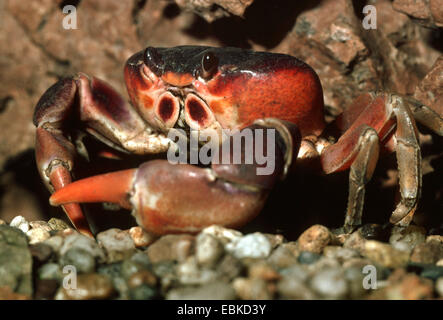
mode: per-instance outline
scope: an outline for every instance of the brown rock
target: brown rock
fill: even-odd
[[[428,74],[427,74],[417,86],[413,97],[431,108],[441,115],[443,114],[443,56],[440,56],[435,62]]]
[[[149,258],[152,263],[156,263],[164,261],[183,261],[193,252],[194,242],[194,237],[189,235],[167,235],[162,237],[155,242],[147,249],[147,253]]]
[[[408,15],[412,18],[419,22],[419,23],[429,27],[443,27],[443,0],[395,0],[393,4],[393,8]]]
[[[107,276],[98,274],[81,274],[77,276],[77,283],[76,288],[70,288],[68,289],[61,287],[57,293],[55,299],[58,300],[84,300],[103,299],[107,299],[111,297],[114,293],[114,289],[112,285],[112,281]]]
[[[238,278],[233,281],[233,286],[235,290],[237,295],[240,299],[247,300],[269,300],[273,298],[273,294],[270,292],[268,283],[262,279],[256,278]]]
[[[437,263],[441,259],[443,259],[443,243],[435,240],[431,240],[433,241],[428,241],[420,244],[416,246],[412,252],[410,259],[411,262],[414,262],[428,264],[433,264]]]
[[[24,294],[16,293],[9,287],[7,286],[2,286],[4,287],[0,287],[0,300],[28,300],[31,298],[30,297]]]
[[[401,251],[394,248],[390,245],[378,241],[370,240],[366,241],[364,250],[363,255],[367,257],[373,261],[385,267],[391,268],[395,268],[404,266],[407,264],[409,257],[409,251]]]
[[[128,281],[128,286],[131,288],[135,288],[143,284],[146,284],[152,287],[155,287],[157,283],[157,279],[154,274],[147,270],[141,270],[131,275],[131,276]]]
[[[129,228],[129,233],[136,247],[138,248],[147,246],[154,242],[158,237],[155,235],[144,230],[141,227],[137,226],[130,229]]]
[[[321,253],[324,247],[328,245],[331,240],[331,235],[329,229],[321,225],[314,225],[301,234],[297,241],[299,250],[302,251],[308,251],[317,253]]]

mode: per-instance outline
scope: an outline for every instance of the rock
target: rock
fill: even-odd
[[[48,233],[53,230],[52,229],[49,224],[45,221],[33,221],[29,222],[31,228],[34,229],[43,229],[47,231]]]
[[[112,282],[109,277],[99,274],[81,274],[77,276],[77,284],[76,288],[65,288],[61,287],[57,293],[55,297],[56,300],[83,300],[102,299],[106,299],[111,298],[115,291],[112,285]]]
[[[105,262],[105,254],[95,240],[76,232],[67,235],[63,241],[63,243],[60,248],[59,251],[60,256],[62,256],[69,250],[73,248],[77,248],[82,249],[88,252],[99,262]],[[52,237],[44,242],[47,244],[50,244],[47,242],[55,237]],[[55,240],[56,244],[58,244],[59,240]]]
[[[38,244],[30,245],[29,247],[31,254],[35,261],[36,262],[40,264],[46,262],[51,256],[53,252],[52,248],[50,246],[43,243],[36,243]]]
[[[133,274],[146,269],[146,267],[142,264],[129,258],[123,261],[121,265],[121,274],[125,279],[129,279]]]
[[[420,274],[421,277],[426,278],[433,280],[437,280],[439,277],[443,277],[443,267],[441,266],[429,265],[425,265],[425,266],[421,273]]]
[[[49,299],[53,299],[59,286],[58,281],[56,280],[44,280],[40,279],[35,282],[35,288],[34,299],[38,299],[36,300],[43,299],[47,300]]]
[[[242,237],[242,233],[236,230],[226,228],[216,225],[214,225],[203,229],[201,233],[209,234],[213,236],[222,242],[224,245],[232,241],[234,241]]]
[[[194,256],[188,257],[185,261],[177,266],[177,274],[179,282],[185,285],[195,285],[202,284],[214,281],[218,275],[215,271],[208,269],[200,269]]]
[[[298,257],[297,259],[299,263],[304,264],[310,264],[314,263],[319,260],[321,256],[320,254],[308,251],[302,251]]]
[[[427,1],[423,0],[395,0],[393,4],[394,9],[406,14],[420,23],[428,27],[443,27],[443,13],[441,0],[431,0]]]
[[[270,281],[277,280],[281,278],[281,276],[268,262],[264,261],[260,262],[254,263],[248,266],[248,276],[251,278],[257,278],[262,279],[266,281]]]
[[[58,280],[58,281],[62,279],[63,275],[60,265],[56,263],[48,263],[41,266],[38,271],[38,278],[42,280]]]
[[[2,287],[0,285],[0,300],[29,300],[30,298],[30,297],[24,294],[21,294],[13,292],[10,287],[6,286]]]
[[[28,296],[32,296],[32,257],[28,247],[26,235],[17,228],[5,225],[0,225],[0,287],[9,287],[14,292]]]
[[[195,249],[195,253],[197,261],[200,265],[209,267],[210,268],[214,266],[219,260],[224,253],[224,248],[222,244],[218,239],[211,235],[207,233],[201,233],[196,237]]]
[[[164,261],[184,261],[193,251],[194,241],[194,237],[190,235],[167,235],[158,239],[158,240],[148,247],[147,254],[151,262],[155,264]]]
[[[65,229],[69,229],[70,227],[67,223],[62,220],[55,218],[51,218],[48,222],[48,224],[52,230],[57,231],[61,231]]]
[[[45,241],[46,240],[50,238],[50,233],[44,228],[34,228],[26,232],[27,237],[28,236],[30,245],[31,244],[34,244]]]
[[[224,280],[229,281],[236,277],[241,273],[244,268],[244,267],[238,259],[233,256],[229,254],[226,254],[217,266],[216,271],[220,278],[220,279]]]
[[[441,259],[437,261],[436,266],[439,266],[443,267],[443,259]]]
[[[340,261],[342,263],[351,259],[360,257],[360,255],[358,251],[354,249],[349,248],[345,248],[338,246],[326,246],[324,249],[323,253],[325,257],[336,259]]]
[[[411,262],[430,264],[435,264],[441,259],[443,259],[443,245],[441,242],[435,240],[427,241],[416,246],[412,252],[410,259]]]
[[[298,245],[300,251],[308,251],[316,253],[321,253],[324,247],[328,245],[331,240],[331,234],[328,228],[320,225],[314,225],[305,231],[301,234],[297,241]]]
[[[76,267],[76,272],[81,273],[92,273],[95,269],[95,260],[93,256],[89,252],[84,249],[78,248],[72,248],[67,250],[60,260],[60,264],[63,268],[68,265]]]
[[[358,230],[354,232],[344,241],[343,246],[344,248],[348,248],[356,250],[361,254],[364,250],[365,248],[365,244],[367,240],[363,237],[359,231]]]
[[[64,240],[61,236],[53,236],[43,242],[43,244],[50,246],[54,252],[59,252],[63,244]]]
[[[107,259],[108,263],[113,263],[119,261],[121,261],[130,256],[135,252],[135,245],[129,233],[116,228],[112,228],[105,231],[101,232],[97,235],[97,240],[101,247],[103,247],[106,252]]]
[[[390,232],[389,228],[376,224],[366,224],[364,225],[358,229],[358,231],[361,235],[361,236],[367,240],[377,240],[382,242],[386,242],[389,238]]]
[[[234,241],[226,245],[225,248],[228,252],[230,252],[237,258],[264,258],[268,257],[272,249],[271,244],[267,238],[263,234],[259,233],[252,233],[237,239]]]
[[[10,226],[13,227],[20,229],[22,232],[27,233],[30,228],[30,226],[27,220],[22,216],[15,216],[10,223]]]
[[[131,274],[131,275],[128,280],[128,286],[131,288],[135,288],[145,284],[151,287],[155,287],[157,283],[157,279],[153,273],[147,270],[142,270]]]
[[[407,227],[394,226],[391,235],[389,239],[390,244],[395,248],[400,249],[404,248],[411,251],[417,245],[426,241],[426,230],[422,227],[411,225]]]
[[[135,247],[139,248],[142,247],[146,247],[153,243],[158,237],[156,235],[147,232],[140,227],[136,226],[129,229],[129,233],[135,245]]]
[[[281,269],[286,268],[296,263],[297,259],[291,251],[285,247],[280,245],[273,251],[267,260],[270,264],[278,269]]]
[[[0,225],[3,225],[7,223],[3,220],[1,219],[0,219]]]
[[[369,292],[363,286],[363,282],[364,278],[366,275],[362,273],[362,268],[356,267],[352,267],[344,269],[344,274],[345,278],[348,282],[349,292],[349,298],[352,299],[361,299]]]
[[[333,299],[343,299],[347,296],[349,291],[349,287],[347,282],[344,276],[343,270],[335,268],[329,268],[318,272],[313,277],[310,281],[310,287],[318,294],[326,298]]]
[[[436,291],[439,295],[441,297],[443,297],[443,277],[441,277],[437,279],[435,287]]]
[[[170,290],[166,295],[166,300],[209,300],[207,299],[216,300],[231,300],[236,299],[236,295],[235,291],[232,286],[224,282],[217,281],[217,282],[210,283],[196,288],[188,287],[181,288]]]
[[[233,281],[232,285],[235,290],[237,295],[240,299],[247,300],[269,300],[273,298],[273,294],[270,291],[267,282],[262,279],[256,278],[238,278]]]
[[[401,267],[406,265],[409,259],[409,251],[401,251],[394,248],[390,245],[374,240],[370,240],[365,243],[364,255],[373,261],[385,267],[392,268],[396,268]]]
[[[274,249],[284,243],[285,239],[284,239],[283,235],[279,234],[270,234],[266,233],[265,232],[264,237],[265,235],[271,244],[272,249]]]
[[[284,279],[283,280],[293,279],[297,279],[302,282],[305,282],[309,277],[309,273],[305,268],[300,265],[294,265],[290,267],[285,269],[284,269],[280,272]]]
[[[153,299],[157,297],[157,293],[155,289],[145,284],[141,285],[130,289],[129,294],[131,299],[136,300],[149,300]]]
[[[277,289],[278,293],[282,299],[306,300],[318,299],[313,291],[305,284],[297,278],[286,277],[282,279],[277,283]]]

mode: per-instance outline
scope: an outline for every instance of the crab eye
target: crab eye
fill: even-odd
[[[161,56],[155,48],[151,47],[147,47],[144,52],[143,54],[143,58],[144,62],[146,65],[155,75],[160,76],[162,75],[164,67],[164,63]]]
[[[203,55],[201,63],[201,75],[204,79],[208,79],[214,75],[217,70],[219,61],[218,57],[212,52],[208,52]]]

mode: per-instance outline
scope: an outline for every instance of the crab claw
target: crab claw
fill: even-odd
[[[49,200],[51,205],[55,206],[68,204],[78,202],[110,202],[119,204],[121,207],[129,209],[132,208],[128,200],[136,169],[130,169],[91,177],[76,181],[53,193]]]

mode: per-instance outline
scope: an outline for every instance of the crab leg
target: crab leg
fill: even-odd
[[[273,120],[262,120],[260,125],[251,125],[252,130],[261,129],[267,130],[271,124],[275,124],[278,133],[274,161],[275,169],[272,174],[264,176],[257,175],[256,170],[260,165],[255,162],[251,164],[234,164],[230,163],[212,164],[211,168],[202,168],[186,164],[172,164],[165,160],[148,161],[135,170],[121,171],[97,176],[77,181],[53,194],[50,200],[51,204],[58,205],[74,202],[99,202],[104,201],[130,204],[138,223],[147,230],[158,234],[188,232],[196,232],[207,226],[215,224],[231,227],[238,227],[245,224],[259,213],[271,188],[285,174],[287,157],[291,158],[293,150],[298,151],[300,137],[292,124],[288,129],[282,124],[278,124]],[[117,186],[115,181],[122,181]],[[244,145],[241,152],[245,154]]]
[[[48,89],[36,105],[34,116],[34,123],[37,127],[36,136],[36,159],[39,172],[48,189],[52,192],[68,185],[72,182],[71,173],[73,169],[76,149],[69,139],[75,124],[82,123],[86,130],[105,143],[114,148],[125,152],[142,153],[158,153],[167,150],[169,143],[166,137],[152,133],[150,129],[131,106],[126,103],[109,85],[96,78],[89,78],[83,74],[79,74],[78,76],[61,80]],[[63,206],[65,211],[75,227],[84,234],[92,235],[81,209],[77,203]]]

